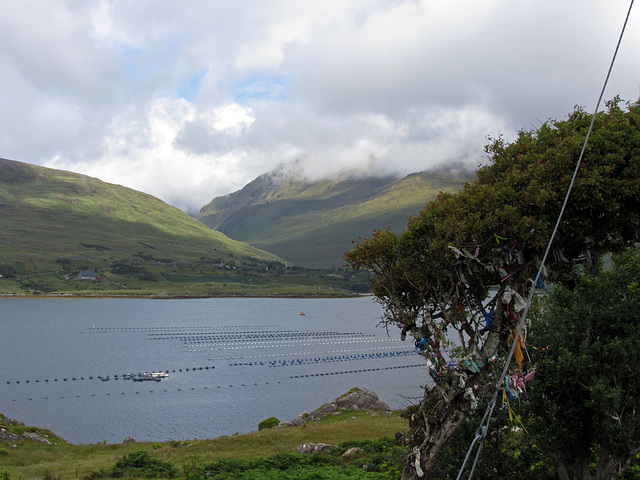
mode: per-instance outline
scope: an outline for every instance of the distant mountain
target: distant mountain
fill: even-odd
[[[352,242],[359,237],[369,236],[375,228],[390,228],[398,233],[404,229],[409,217],[416,214],[441,191],[457,192],[472,175],[456,174],[438,170],[412,174],[400,179],[394,177],[348,178],[312,182],[281,176],[276,173],[262,175],[247,185],[241,190],[224,197],[218,197],[202,208],[196,218],[210,227],[236,239],[273,253],[295,264],[313,268],[326,268],[344,265],[343,254],[352,248]]]
[[[283,269],[286,262],[277,256],[226,236],[209,228],[183,212],[149,195],[83,175],[0,159],[0,293],[23,292],[50,292],[91,288],[104,292],[166,291],[176,295],[204,295],[234,293],[252,294],[256,283],[267,284],[262,275],[258,283],[254,274]],[[69,282],[68,278],[78,278],[79,271],[92,271],[100,282]],[[286,292],[288,288],[278,279],[278,292]]]

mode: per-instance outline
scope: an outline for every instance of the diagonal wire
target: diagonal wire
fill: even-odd
[[[478,449],[467,480],[471,480],[482,450],[482,446],[487,434],[490,421],[497,401],[498,395],[509,368],[515,349],[521,335],[536,287],[540,279],[542,270],[545,265],[567,204],[585,152],[594,125],[598,110],[611,74],[633,5],[635,0],[631,0],[629,7],[612,59],[599,97],[597,102],[587,134],[559,215],[542,260],[535,279],[530,288],[527,300],[519,322],[516,335],[507,358],[506,363],[499,380],[496,384],[496,389],[492,399],[487,407],[482,421],[470,446],[457,478],[457,480],[461,479],[474,447],[478,443]]]

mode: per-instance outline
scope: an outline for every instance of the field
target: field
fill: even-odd
[[[213,439],[186,439],[167,442],[135,442],[116,444],[71,445],[51,432],[21,425],[9,425],[5,418],[0,424],[9,431],[33,431],[47,439],[53,444],[45,445],[30,441],[9,442],[0,440],[0,471],[9,471],[13,479],[51,478],[68,479],[80,478],[98,470],[111,468],[118,459],[137,450],[148,452],[155,458],[170,462],[180,467],[196,456],[202,464],[224,459],[243,459],[250,460],[268,457],[285,452],[296,452],[298,446],[308,442],[334,444],[357,440],[377,440],[383,437],[394,437],[397,432],[405,432],[407,428],[406,422],[400,417],[400,412],[374,414],[361,411],[342,411],[339,415],[326,417],[318,421],[297,426],[288,426],[265,429],[247,434],[226,436]]]

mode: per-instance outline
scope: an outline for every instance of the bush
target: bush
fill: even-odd
[[[275,417],[269,417],[258,424],[258,430],[260,430],[272,428],[277,426],[281,423],[279,419]]]
[[[350,465],[339,458],[325,452],[318,452],[310,454],[303,454],[284,452],[265,459],[246,460],[242,459],[235,459],[221,460],[205,465],[205,477],[209,480],[357,480],[383,480],[399,478],[396,474],[388,469],[384,471],[365,471],[361,465]]]
[[[177,468],[170,462],[166,462],[150,456],[148,452],[137,450],[119,459],[111,470],[101,470],[93,472],[83,478],[86,480],[95,480],[103,478],[137,477],[156,478],[173,478],[177,476],[179,472]]]
[[[1,264],[0,267],[0,277],[10,279],[10,278],[14,278],[16,275],[16,271],[14,267],[10,265],[5,264]]]

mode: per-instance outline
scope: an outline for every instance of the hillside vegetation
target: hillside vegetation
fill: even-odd
[[[469,177],[443,171],[427,171],[409,175],[401,179],[393,177],[347,178],[309,182],[275,173],[262,175],[239,191],[227,196],[216,198],[202,208],[196,218],[212,228],[221,231],[230,237],[274,253],[295,264],[313,268],[328,268],[342,266],[344,253],[352,248],[352,242],[359,237],[369,236],[374,229],[388,227],[397,233],[405,229],[409,217],[416,214],[441,191],[457,192]]]
[[[275,468],[280,475],[273,478],[284,478],[285,470],[292,472],[299,468],[315,474],[314,478],[398,478],[388,473],[397,473],[405,450],[394,438],[396,432],[406,432],[406,423],[397,412],[382,414],[346,410],[335,416],[330,416],[308,424],[265,429],[242,435],[237,434],[211,439],[196,439],[159,442],[133,442],[114,444],[73,445],[49,431],[34,427],[28,427],[0,416],[0,427],[10,434],[22,435],[26,432],[46,440],[49,445],[27,439],[3,440],[0,434],[0,472],[12,480],[39,478],[52,480],[100,478],[100,472],[106,472],[129,459],[146,460],[152,459],[155,463],[162,462],[161,466],[182,467],[180,478],[196,479],[190,475],[208,467],[207,479],[224,469],[229,474],[228,478],[238,478],[241,473],[255,474],[244,478],[272,478],[259,475],[267,467]],[[296,449],[307,442],[332,444],[340,446],[325,454],[297,454]],[[353,446],[364,449],[349,459],[341,460],[338,456]],[[329,476],[321,476],[324,466],[332,467]],[[369,464],[370,475],[365,475],[363,464]],[[158,472],[147,473],[152,479],[162,475]],[[139,471],[136,475],[129,473],[127,477],[142,476]],[[325,455],[324,460],[317,455]],[[385,476],[378,472],[388,472]]]
[[[247,295],[289,294],[297,295],[345,293],[345,278],[316,275],[293,268],[279,257],[228,237],[207,227],[178,209],[169,205],[150,195],[83,175],[0,159],[0,293],[9,294],[59,293],[113,295],[202,296],[234,294]],[[91,270],[97,278],[89,280],[77,280],[78,272]]]

